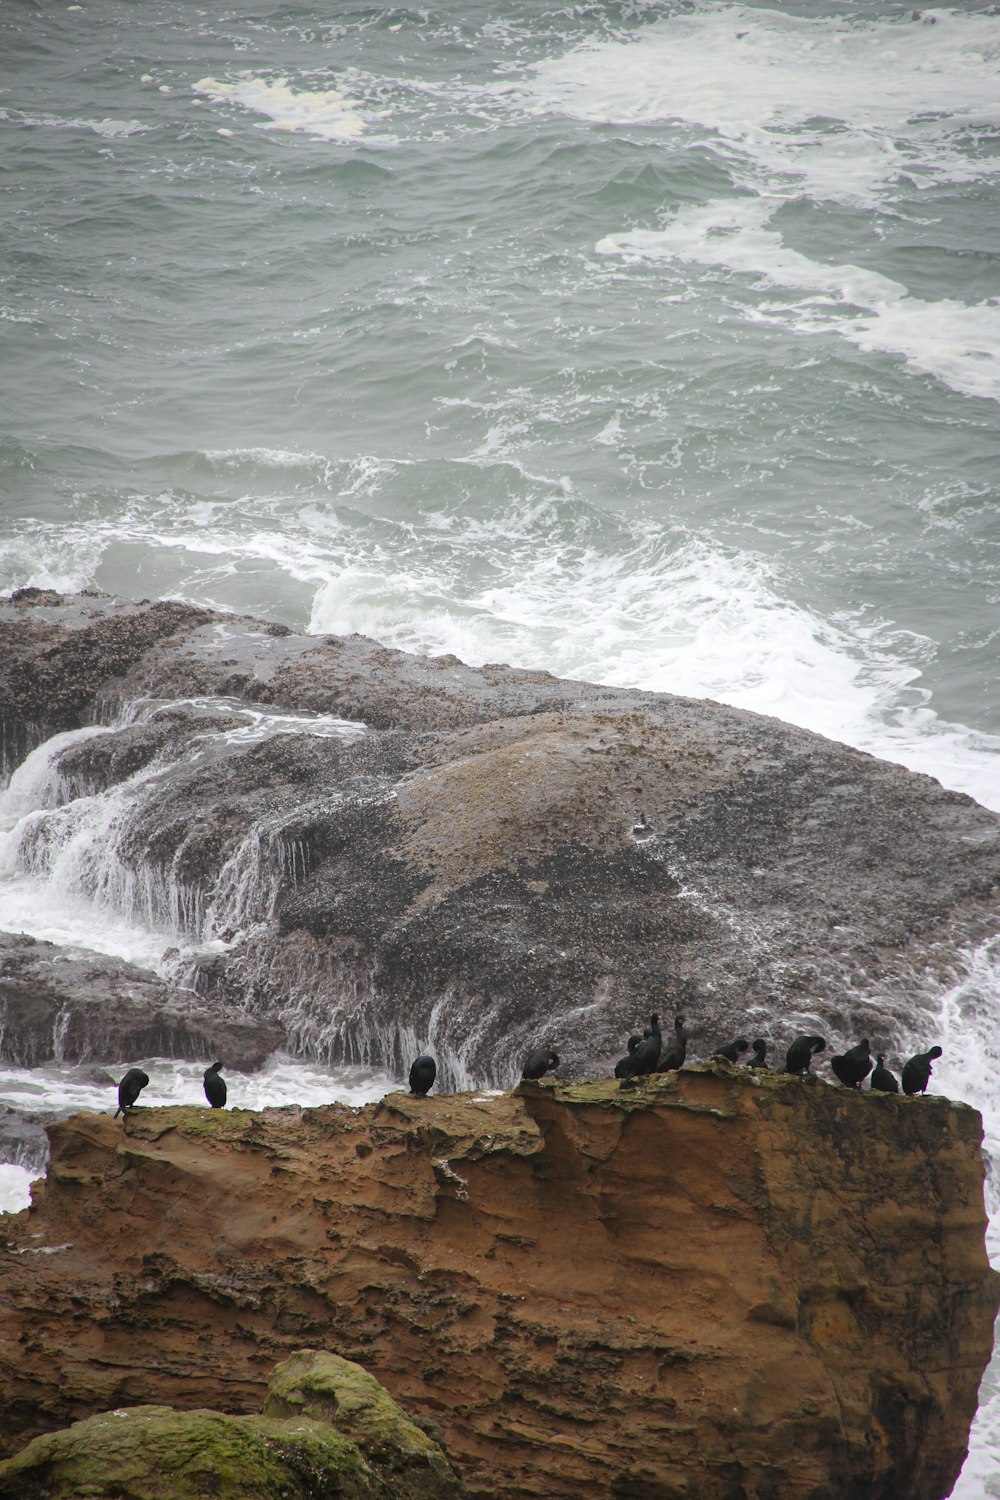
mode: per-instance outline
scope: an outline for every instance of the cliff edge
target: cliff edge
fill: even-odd
[[[157,1404],[241,1413],[259,1409],[272,1365],[307,1344],[359,1362],[411,1411],[433,1421],[469,1492],[486,1497],[602,1497],[619,1500],[938,1500],[948,1494],[962,1462],[982,1372],[990,1356],[1000,1280],[985,1258],[981,1121],[976,1111],[940,1098],[883,1097],[777,1075],[758,1078],[722,1063],[659,1076],[629,1090],[610,1082],[523,1084],[516,1093],[413,1097],[397,1093],[370,1107],[248,1112],[184,1108],[135,1110],[127,1132],[108,1116],[82,1113],[51,1127],[50,1173],[31,1210],[10,1221],[0,1259],[0,1426],[9,1453],[42,1431],[115,1407]]]

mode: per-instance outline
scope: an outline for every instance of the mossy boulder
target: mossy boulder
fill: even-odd
[[[329,1500],[457,1500],[464,1493],[438,1446],[408,1419],[384,1389],[356,1365],[334,1356],[305,1351],[277,1368],[264,1416],[229,1416],[206,1410],[180,1412],[164,1406],[143,1406],[107,1412],[38,1438],[0,1466],[0,1500]]]
[[[326,1425],[309,1421],[283,1422],[257,1417],[231,1417],[210,1411],[178,1412],[168,1407],[142,1406],[104,1413],[37,1439],[0,1467],[0,1497],[7,1500],[138,1500],[297,1500],[327,1495],[360,1500],[388,1497],[390,1491],[366,1466],[356,1446]]]
[[[303,1417],[329,1424],[355,1443],[367,1461],[381,1473],[392,1477],[395,1500],[421,1500],[429,1494],[449,1500],[463,1492],[440,1447],[406,1415],[381,1384],[360,1366],[337,1355],[321,1351],[307,1350],[297,1352],[273,1370],[263,1411],[267,1417],[287,1419]]]

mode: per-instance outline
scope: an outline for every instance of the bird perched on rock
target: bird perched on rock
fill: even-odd
[[[684,1064],[689,1036],[685,1024],[685,1019],[684,1015],[677,1015],[674,1024],[675,1033],[674,1037],[665,1047],[659,1060],[656,1071],[662,1072],[680,1069]]]
[[[532,1050],[525,1061],[522,1070],[522,1079],[536,1080],[540,1078],[547,1072],[558,1066],[560,1060],[558,1054],[549,1048],[540,1047]]]
[[[757,1038],[752,1044],[752,1056],[744,1065],[751,1070],[768,1070],[769,1066],[766,1060],[767,1043],[763,1038]]]
[[[742,1037],[718,1048],[710,1055],[714,1058],[723,1058],[735,1064],[738,1060],[741,1054],[747,1050],[749,1043],[747,1039]]]
[[[884,1066],[884,1054],[878,1054],[876,1064],[870,1079],[870,1089],[877,1091],[891,1093],[899,1093],[899,1083],[891,1071]]]
[[[860,1089],[862,1081],[872,1069],[872,1062],[868,1038],[863,1040],[843,1053],[830,1058],[830,1067],[841,1082],[847,1087]]]
[[[223,1065],[221,1061],[217,1061],[204,1071],[203,1079],[204,1091],[207,1099],[212,1108],[224,1108],[227,1098],[227,1086],[225,1081],[220,1075],[220,1070]]]
[[[630,1037],[628,1057],[621,1059],[614,1072],[622,1081],[623,1086],[638,1078],[649,1076],[656,1068],[660,1055],[662,1044],[658,1013],[653,1013],[650,1017],[650,1026],[645,1029],[643,1037],[637,1040],[634,1049],[631,1044],[634,1039]]]
[[[910,1096],[925,1092],[932,1071],[931,1062],[942,1055],[942,1047],[934,1046],[926,1052],[914,1055],[904,1066],[901,1079],[903,1092]]]
[[[149,1082],[149,1076],[142,1070],[134,1066],[128,1070],[119,1082],[118,1089],[118,1108],[115,1112],[114,1118],[121,1114],[127,1118],[126,1111],[134,1106],[139,1094]]]
[[[798,1035],[786,1052],[784,1072],[801,1076],[811,1075],[810,1065],[813,1056],[824,1049],[826,1044],[823,1037],[812,1035]]]
[[[428,1054],[421,1054],[415,1059],[410,1068],[408,1077],[410,1093],[418,1097],[425,1097],[428,1093],[436,1080],[436,1063],[434,1058]]]
[[[637,1033],[628,1038],[627,1045],[627,1055],[616,1063],[614,1072],[616,1077],[623,1078],[632,1076],[632,1057],[644,1038]]]

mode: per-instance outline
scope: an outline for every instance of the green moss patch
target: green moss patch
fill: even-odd
[[[359,1367],[334,1355],[305,1350],[276,1368],[264,1416],[228,1416],[209,1410],[181,1412],[162,1406],[141,1406],[104,1413],[40,1437],[0,1466],[0,1500],[328,1500],[460,1500],[463,1491],[439,1447],[409,1420],[378,1382]]]

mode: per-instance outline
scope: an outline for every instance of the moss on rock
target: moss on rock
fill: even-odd
[[[393,1477],[393,1493],[397,1500],[423,1500],[424,1496],[457,1497],[463,1492],[440,1447],[412,1421],[377,1380],[357,1364],[325,1351],[306,1350],[297,1352],[273,1370],[264,1407],[265,1416],[285,1419],[301,1416],[328,1423],[356,1444],[370,1464]]]
[[[165,1406],[143,1406],[106,1412],[39,1438],[0,1466],[0,1500],[328,1500],[457,1500],[464,1493],[440,1449],[409,1420],[379,1383],[356,1365],[332,1355],[303,1350],[277,1368],[264,1416],[229,1416],[206,1410],[179,1412]]]

